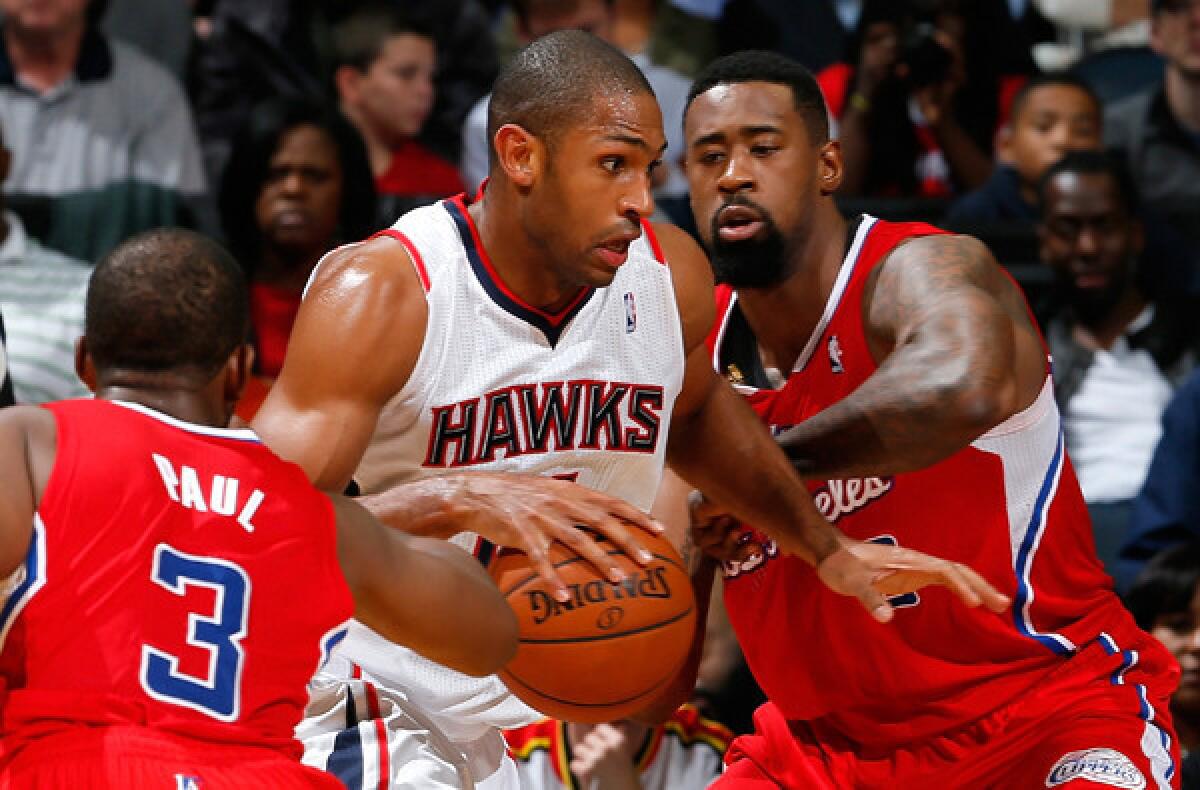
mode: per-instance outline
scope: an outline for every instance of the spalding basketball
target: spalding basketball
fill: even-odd
[[[611,543],[601,541],[601,547],[620,564],[628,577],[618,584],[607,579],[571,549],[557,542],[550,549],[551,560],[571,595],[568,601],[559,602],[532,568],[525,554],[512,550],[501,550],[489,570],[519,621],[520,643],[516,656],[499,674],[511,691],[527,704],[551,717],[576,722],[603,722],[622,718],[645,708],[682,667],[694,636],[696,609],[691,583],[678,555],[666,539],[638,531],[636,537],[655,557],[648,565],[640,566]]]

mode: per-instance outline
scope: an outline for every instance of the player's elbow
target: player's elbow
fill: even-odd
[[[964,432],[974,437],[983,434],[1003,420],[1009,410],[1008,399],[1005,390],[993,386],[974,383],[960,387],[952,396],[951,409],[956,422]]]
[[[493,674],[504,667],[515,655],[519,644],[518,625],[516,617],[511,608],[497,595],[497,602],[481,621],[482,627],[474,633],[476,645],[460,662],[459,670],[469,675],[481,677]]]

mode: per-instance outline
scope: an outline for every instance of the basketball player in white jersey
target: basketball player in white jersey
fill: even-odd
[[[491,178],[473,200],[462,197],[414,210],[378,237],[331,252],[316,269],[295,325],[283,371],[253,426],[277,453],[300,464],[321,487],[341,488],[354,477],[370,510],[397,527],[450,538],[485,559],[495,543],[527,551],[542,574],[566,593],[545,558],[551,540],[575,544],[610,577],[616,569],[575,525],[593,526],[638,559],[637,527],[654,528],[647,517],[666,461],[684,478],[776,537],[782,549],[815,564],[829,587],[857,598],[882,622],[892,615],[885,596],[930,584],[946,585],[969,604],[1001,609],[1007,601],[968,568],[893,547],[852,542],[822,519],[790,465],[752,413],[712,371],[702,342],[714,314],[711,271],[696,243],[673,227],[650,226],[651,178],[665,144],[658,104],[640,71],[621,53],[584,32],[564,31],[538,40],[518,54],[497,80],[490,106]],[[358,625],[345,641],[333,675],[320,678],[302,735],[309,762],[338,774],[350,787],[516,787],[516,774],[497,728],[518,726],[538,718],[495,679],[470,679],[424,660]],[[646,716],[664,719],[692,690],[687,673]],[[692,578],[705,602],[712,567],[703,565]]]

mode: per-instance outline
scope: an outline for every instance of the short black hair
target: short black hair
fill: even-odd
[[[685,119],[694,98],[720,84],[733,84],[751,82],[764,82],[790,87],[796,109],[801,115],[810,136],[817,145],[826,142],[830,139],[828,111],[824,97],[812,73],[800,63],[778,53],[762,50],[746,50],[715,59],[699,73],[689,91],[684,112]]]
[[[1124,159],[1114,152],[1093,150],[1070,151],[1047,169],[1038,182],[1038,195],[1040,203],[1044,207],[1049,186],[1056,177],[1063,173],[1092,174],[1107,174],[1113,181],[1116,188],[1117,196],[1128,216],[1135,218],[1140,217],[1140,198],[1136,184]]]
[[[177,372],[201,376],[206,381],[216,374],[246,337],[249,324],[248,291],[244,275],[233,257],[218,243],[193,231],[176,228],[161,228],[134,235],[105,256],[92,271],[86,301],[85,336],[91,356],[98,372],[115,369],[144,372]]]
[[[654,94],[642,71],[621,51],[589,33],[577,30],[562,30],[543,36],[525,47],[505,66],[495,81],[488,108],[488,139],[493,142],[496,132],[505,124],[516,124],[553,147],[562,132],[592,118],[595,111],[594,98],[601,95],[624,94],[629,95]],[[494,165],[496,161],[494,143],[489,142],[490,162]]]
[[[333,28],[331,38],[334,68],[347,65],[364,72],[378,59],[388,39],[394,36],[409,34],[435,40],[433,28],[424,18],[406,12],[395,2],[384,2],[375,0],[357,6]]]
[[[301,98],[275,97],[255,105],[235,138],[220,184],[218,202],[224,233],[235,255],[251,272],[260,254],[261,234],[257,223],[255,205],[269,174],[270,162],[286,133],[299,126],[310,125],[323,130],[330,136],[337,148],[343,179],[338,241],[358,241],[374,231],[376,222],[376,195],[373,176],[364,144],[358,132],[337,112],[320,103]]]
[[[1015,93],[1011,102],[1009,116],[1011,122],[1015,122],[1032,92],[1043,87],[1072,87],[1081,91],[1090,99],[1096,110],[1098,118],[1102,119],[1103,111],[1102,101],[1088,82],[1076,73],[1065,71],[1060,72],[1049,72],[1032,76]]]
[[[1188,542],[1165,550],[1154,556],[1141,571],[1125,596],[1125,602],[1139,627],[1148,631],[1159,616],[1189,611],[1197,585],[1200,581],[1200,542]]]

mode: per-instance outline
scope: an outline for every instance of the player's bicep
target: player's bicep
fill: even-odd
[[[1017,362],[1014,320],[1001,301],[1005,284],[992,256],[980,242],[967,236],[933,236],[916,239],[895,250],[880,270],[870,297],[867,320],[873,342],[883,347],[887,357],[880,367],[896,376],[902,369],[911,372],[915,389],[940,391],[974,411],[971,402],[984,402],[983,411],[1011,413],[1016,392]]]
[[[281,372],[254,421],[255,429],[278,455],[299,464],[319,487],[339,491],[351,477],[366,448],[383,405],[404,386],[417,360],[424,337],[427,309],[422,286],[404,248],[390,238],[381,238],[333,251],[322,261],[296,318]]]

